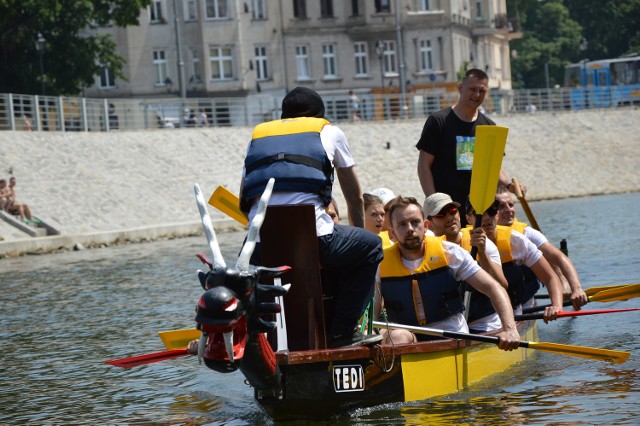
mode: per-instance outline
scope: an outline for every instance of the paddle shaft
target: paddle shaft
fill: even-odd
[[[537,342],[519,341],[518,346],[520,347],[540,350],[560,354],[600,360],[617,363],[622,363],[626,361],[631,353],[597,348],[542,342]],[[489,343],[498,344],[500,340],[494,336],[457,332],[407,325],[374,321],[373,326],[383,328],[394,328],[407,330],[417,334],[424,334],[428,335]]]
[[[640,308],[623,308],[621,309],[595,310],[588,310],[574,311],[560,312],[557,314],[558,318],[571,317],[611,313],[626,312],[631,311],[640,310]],[[529,313],[531,314],[514,315],[514,319],[517,321],[534,320],[539,319],[543,319],[544,315],[543,313]]]
[[[517,178],[513,177],[512,182],[514,185],[514,189],[516,196],[520,202],[525,214],[531,225],[535,230],[541,231],[536,219],[532,211],[529,206],[527,201],[523,194],[519,183]]]
[[[588,297],[590,302],[608,302],[626,300],[640,296],[640,284],[633,284],[600,291]],[[523,309],[523,314],[542,311],[547,307],[552,305],[540,305]],[[563,306],[570,306],[572,302],[568,301],[564,302]]]
[[[130,368],[141,365],[149,364],[188,355],[187,348],[181,349],[169,350],[134,356],[106,361],[104,363],[124,368]]]

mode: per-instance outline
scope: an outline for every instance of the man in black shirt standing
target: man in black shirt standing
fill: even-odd
[[[458,84],[459,98],[457,104],[430,115],[425,124],[419,141],[416,146],[419,150],[418,174],[423,191],[426,197],[436,192],[442,192],[450,195],[453,200],[464,206],[466,198],[469,195],[473,157],[473,145],[475,141],[475,130],[477,125],[496,125],[493,121],[483,114],[480,109],[488,89],[488,76],[483,70],[471,69],[466,72],[462,82]],[[501,169],[499,181],[512,192],[516,189]],[[461,219],[464,223],[465,214],[461,211]],[[523,193],[527,189],[522,185]]]

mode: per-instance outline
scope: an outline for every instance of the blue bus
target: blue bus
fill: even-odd
[[[640,55],[636,54],[617,58],[592,61],[584,61],[574,64],[566,65],[565,70],[565,87],[571,88],[571,99],[572,107],[576,109],[585,108],[605,108],[636,103],[640,103]]]

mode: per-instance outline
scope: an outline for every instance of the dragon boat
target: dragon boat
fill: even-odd
[[[309,205],[267,207],[272,185],[264,193],[235,267],[228,267],[221,255],[202,194],[196,184],[196,198],[213,258],[211,263],[203,255],[198,256],[210,266],[208,272],[198,271],[199,281],[205,291],[199,300],[196,310],[197,327],[202,331],[197,355],[208,368],[220,373],[229,373],[239,369],[254,389],[254,397],[267,414],[275,419],[312,419],[327,418],[355,408],[369,407],[381,404],[415,401],[456,392],[482,380],[505,371],[530,357],[533,352],[524,348],[510,352],[501,351],[495,344],[459,339],[445,339],[399,345],[374,345],[327,349],[326,325],[330,322],[334,290],[329,284],[322,285],[323,272],[318,260],[314,207]],[[536,321],[518,322],[519,333],[528,340],[537,340]],[[261,240],[261,267],[249,264],[258,234]]]

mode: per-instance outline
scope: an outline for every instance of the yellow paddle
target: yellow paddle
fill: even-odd
[[[540,228],[533,213],[530,208],[527,201],[524,196],[517,178],[513,177],[512,182],[514,185],[515,190],[515,194],[519,201],[532,227],[540,232]]]
[[[617,351],[605,349],[544,342],[538,342],[520,341],[519,346],[543,351],[586,358],[594,359],[616,363],[624,363],[630,355],[630,352]],[[375,321],[373,323],[374,327],[387,328],[404,329],[414,333],[451,338],[484,342],[498,344],[500,340],[494,336],[448,331],[430,328]]]
[[[637,284],[621,284],[617,285],[597,286],[584,289],[585,294],[588,296],[592,296],[602,291],[610,290],[628,286],[631,285],[639,285]],[[549,297],[548,294],[542,294],[536,295],[536,299],[544,299]]]
[[[239,198],[229,190],[222,186],[218,186],[209,199],[208,203],[219,210],[240,223],[245,226],[249,225],[247,218],[240,209],[240,205]]]
[[[190,329],[184,329],[165,331],[158,332],[159,335],[167,350],[172,350],[183,349],[187,347],[188,343],[193,340],[199,339],[201,335],[201,331],[194,328]]]
[[[640,284],[632,284],[601,291],[600,291],[588,297],[590,302],[603,302],[624,301],[633,298],[640,297]],[[544,310],[548,305],[540,305],[522,309],[522,313],[530,313]],[[563,306],[570,306],[572,302],[566,301]]]

